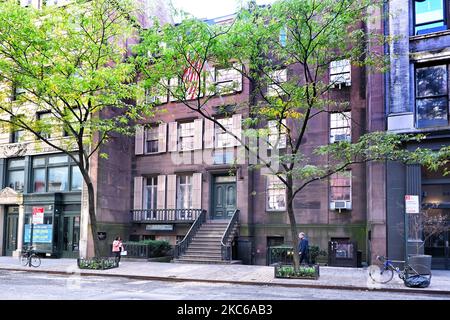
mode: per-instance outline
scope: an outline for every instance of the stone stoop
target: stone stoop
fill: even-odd
[[[226,261],[222,260],[221,249],[221,242],[223,234],[224,233],[229,222],[228,220],[210,220],[203,224],[199,229],[193,238],[186,251],[181,257],[171,260],[175,263],[191,263],[214,264],[240,264],[243,262],[234,260],[232,261]],[[232,231],[228,240],[231,241],[237,231],[238,226],[235,226],[234,230]]]

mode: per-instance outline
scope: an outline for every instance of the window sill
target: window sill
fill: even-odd
[[[426,39],[431,38],[439,37],[447,35],[450,35],[450,29],[447,30],[431,32],[426,34],[418,35],[414,35],[409,37],[410,41],[414,41]]]
[[[266,208],[266,213],[286,213],[286,209],[273,210],[267,209]]]
[[[144,153],[140,155],[136,155],[139,156],[147,156],[158,155],[166,153],[167,152],[153,152],[151,153]]]

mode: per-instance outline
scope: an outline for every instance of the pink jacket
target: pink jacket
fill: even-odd
[[[120,252],[122,247],[123,247],[122,242],[123,241],[115,240],[114,239],[113,244],[112,251],[115,252]]]

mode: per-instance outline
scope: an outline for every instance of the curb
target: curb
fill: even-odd
[[[165,281],[172,282],[192,282],[207,283],[230,284],[244,285],[267,286],[297,288],[306,288],[329,289],[341,290],[358,291],[389,292],[421,294],[438,295],[450,295],[450,290],[446,291],[408,288],[373,288],[353,286],[326,285],[318,284],[306,284],[263,282],[257,281],[253,282],[249,281],[227,280],[200,279],[169,277],[137,275],[121,274],[106,274],[86,272],[69,272],[53,270],[41,270],[35,269],[28,270],[13,268],[6,268],[0,267],[0,270],[11,271],[20,271],[38,273],[43,273],[59,275],[69,275],[76,274],[82,276],[96,276],[109,277],[124,278],[140,280]]]

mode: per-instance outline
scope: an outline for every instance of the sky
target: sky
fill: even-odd
[[[198,18],[214,18],[223,16],[234,13],[243,1],[244,0],[171,0],[175,8],[180,9],[189,13],[193,15]],[[274,2],[274,0],[257,0],[257,4],[268,4]]]

